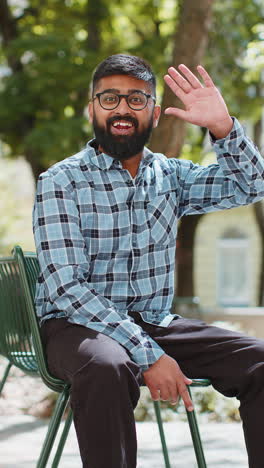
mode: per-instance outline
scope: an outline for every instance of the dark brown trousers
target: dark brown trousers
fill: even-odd
[[[74,420],[82,461],[84,468],[136,468],[137,446],[135,424],[133,411],[137,404],[140,393],[140,386],[143,382],[139,367],[131,358],[126,350],[119,343],[105,335],[83,326],[70,324],[66,319],[49,319],[42,327],[41,332],[45,347],[50,371],[56,376],[71,383],[71,403],[74,415]],[[137,313],[136,321],[164,350],[167,354],[176,360],[185,375],[191,378],[210,378],[215,389],[228,397],[237,397],[240,401],[240,411],[248,454],[250,468],[264,468],[264,440],[263,435],[264,413],[264,340],[260,340],[220,328],[208,325],[201,321],[183,318],[176,319],[166,328],[146,324]]]

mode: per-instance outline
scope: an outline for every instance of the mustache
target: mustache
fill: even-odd
[[[137,129],[139,124],[138,125],[138,121],[135,117],[128,115],[120,116],[122,115],[117,115],[115,116],[109,117],[106,122],[108,130],[109,130],[111,125],[116,121],[125,121],[130,122],[134,125],[135,129]]]

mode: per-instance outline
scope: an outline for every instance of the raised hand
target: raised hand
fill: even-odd
[[[164,80],[174,93],[182,102],[185,106],[185,110],[171,107],[165,110],[165,114],[171,114],[190,123],[200,126],[208,128],[217,139],[224,138],[232,129],[233,123],[224,100],[217,88],[215,86],[210,76],[202,66],[198,66],[197,69],[204,83],[204,86],[193,73],[184,64],[178,66],[180,73],[174,68],[170,67],[167,75],[165,75]]]

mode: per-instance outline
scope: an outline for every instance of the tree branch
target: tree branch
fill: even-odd
[[[12,16],[7,0],[2,0],[0,3],[0,29],[2,34],[4,47],[5,46],[7,46],[12,39],[17,36],[16,22],[14,18]]]
[[[9,66],[14,72],[18,71],[22,69],[22,65],[18,57],[15,57],[12,53],[7,51],[12,41],[18,37],[18,33],[16,20],[12,15],[11,10],[8,3],[8,0],[1,0],[0,5],[0,31],[2,36],[2,40],[3,48],[6,49],[6,53],[7,61]]]

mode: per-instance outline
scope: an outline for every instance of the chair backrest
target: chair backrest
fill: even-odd
[[[58,379],[51,375],[48,369],[40,334],[39,321],[36,313],[34,300],[35,298],[36,283],[40,270],[36,254],[32,252],[23,252],[20,246],[15,246],[14,251],[14,257],[19,267],[19,273],[23,287],[24,296],[26,304],[26,314],[29,322],[32,335],[32,340],[34,348],[39,371],[42,379],[48,387],[57,392],[62,392],[64,389],[66,384],[63,380]]]
[[[2,257],[0,260],[0,353],[7,358],[9,362],[25,372],[32,374],[37,374],[37,366],[32,342],[31,329],[26,313],[26,304],[17,261],[12,257]]]

